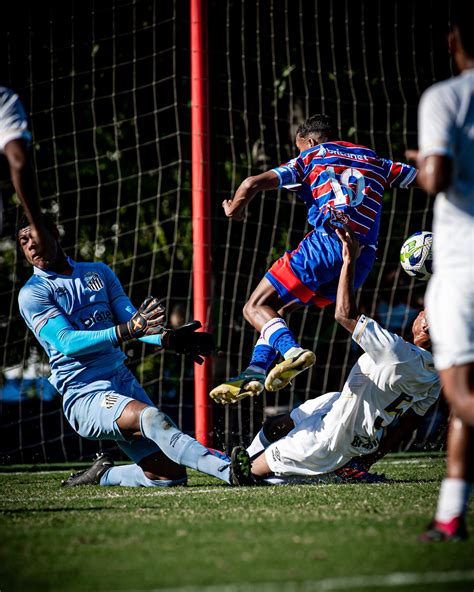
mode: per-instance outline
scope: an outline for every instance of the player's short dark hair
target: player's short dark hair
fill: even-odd
[[[453,2],[452,7],[451,21],[453,28],[457,29],[462,46],[464,50],[470,57],[474,57],[474,39],[473,30],[474,8],[468,0],[458,0]]]
[[[57,230],[57,226],[55,220],[50,214],[47,213],[42,216],[44,225],[47,230],[52,231]],[[19,232],[23,229],[31,225],[30,221],[26,215],[22,215],[16,226],[15,231],[15,240],[17,240]]]
[[[296,134],[304,138],[311,134],[321,135],[329,137],[333,134],[333,123],[330,116],[323,114],[316,114],[311,116],[297,127]]]

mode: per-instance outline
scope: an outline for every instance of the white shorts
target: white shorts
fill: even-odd
[[[343,451],[344,447],[334,449],[333,442],[340,426],[337,421],[329,420],[326,416],[340,396],[340,392],[332,392],[307,401],[291,412],[291,416],[296,426],[288,435],[269,446],[265,451],[265,458],[270,469],[277,475],[300,475],[315,476],[330,472],[344,465],[353,457],[353,453]]]
[[[434,359],[437,370],[443,370],[455,365],[474,363],[474,217],[453,205],[443,197],[438,195],[435,208],[435,221],[433,230],[434,246],[434,273],[429,282],[426,297],[426,306],[433,346]]]
[[[4,87],[0,87],[0,153],[3,153],[5,147],[10,141],[18,139],[24,139],[29,142],[32,138],[28,128],[27,116],[18,96],[11,90]]]

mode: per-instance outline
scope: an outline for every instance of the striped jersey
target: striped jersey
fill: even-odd
[[[334,227],[348,224],[358,236],[359,241],[363,244],[376,245],[379,230],[383,193],[387,187],[407,188],[414,180],[418,171],[414,167],[382,158],[369,148],[341,141],[335,141],[318,145],[303,152],[296,158],[273,170],[278,176],[280,181],[279,186],[294,190],[308,208],[308,221],[315,228],[331,233]]]

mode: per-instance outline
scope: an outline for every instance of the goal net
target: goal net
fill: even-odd
[[[57,217],[66,254],[76,259],[104,261],[114,269],[135,305],[151,293],[167,298],[171,321],[179,324],[192,318],[192,239],[190,131],[189,10],[186,3],[115,0],[107,2],[65,2],[48,10],[31,7],[26,28],[14,21],[2,21],[2,55],[7,57],[5,85],[17,90],[30,114],[33,143],[31,152],[44,208]],[[242,307],[271,263],[288,249],[294,249],[307,231],[305,206],[285,190],[255,197],[245,222],[227,221],[220,206],[246,176],[275,167],[295,155],[294,137],[297,124],[311,113],[326,112],[335,118],[341,139],[373,147],[380,155],[402,161],[405,149],[416,147],[416,113],[419,96],[427,86],[450,75],[450,63],[443,41],[449,19],[449,5],[429,3],[335,2],[272,0],[230,3],[209,0],[209,57],[213,299],[211,314],[219,348],[213,366],[215,385],[246,367],[257,335],[242,317]],[[21,209],[13,198],[6,168],[2,169],[7,228],[0,242],[1,343],[2,376],[0,390],[2,433],[1,462],[36,462],[78,459],[90,456],[99,445],[79,438],[63,418],[59,397],[47,384],[48,363],[18,313],[17,294],[31,272],[16,251],[11,237]],[[306,309],[293,313],[288,322],[303,346],[317,352],[316,368],[298,377],[290,388],[226,408],[214,407],[214,445],[223,448],[250,440],[266,416],[282,413],[308,398],[339,389],[359,352],[333,320],[333,309]],[[431,227],[431,201],[418,189],[385,193],[377,264],[359,295],[361,309],[381,320],[385,326],[408,335],[415,311],[421,306],[425,287],[402,273],[397,254],[405,236]],[[130,366],[156,403],[186,432],[194,432],[193,367],[182,358],[136,343],[126,347]],[[423,429],[406,447],[440,447],[447,411],[438,407],[431,412]]]

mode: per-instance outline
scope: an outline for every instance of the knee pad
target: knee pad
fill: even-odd
[[[294,423],[289,414],[282,414],[277,416],[268,418],[265,420],[262,426],[263,433],[267,440],[272,443],[275,442],[289,433],[294,427]]]

